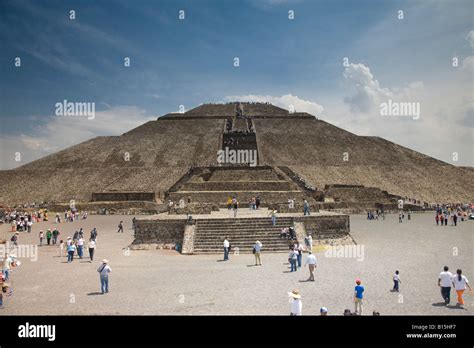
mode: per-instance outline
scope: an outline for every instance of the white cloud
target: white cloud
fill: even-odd
[[[462,69],[472,73],[473,71],[474,73],[474,56],[470,55],[463,59],[461,66]],[[474,30],[472,30],[467,34],[466,39],[470,45],[471,49],[474,49]]]
[[[470,44],[471,48],[473,48],[474,50],[474,30],[472,30],[467,34],[466,39]]]
[[[87,117],[61,117],[55,116],[42,118],[47,122],[41,124],[28,134],[12,135],[3,135],[0,140],[2,149],[2,161],[0,161],[0,169],[11,169],[60,150],[98,136],[111,135],[120,135],[125,132],[148,121],[157,118],[150,115],[144,110],[134,106],[118,106],[103,111],[95,112],[95,119],[87,119]],[[21,153],[21,161],[16,163],[15,159],[15,153]]]
[[[360,113],[369,114],[373,112],[379,112],[380,104],[390,99],[394,101],[397,100],[407,102],[416,102],[419,94],[423,90],[424,86],[423,82],[419,81],[413,82],[402,88],[383,88],[371,72],[368,66],[361,64],[356,64],[350,63],[345,69],[343,74],[346,87],[351,95],[344,98],[344,102],[348,104],[352,113]]]
[[[225,97],[225,101],[257,102],[268,102],[272,104],[283,108],[289,110],[293,105],[295,112],[306,112],[316,116],[320,115],[324,110],[323,106],[313,101],[305,100],[291,94],[287,94],[282,96],[260,95],[254,95],[250,94],[248,95],[239,95],[229,96]]]
[[[451,73],[442,77],[430,80],[428,84],[420,81],[408,83],[403,87],[387,87],[381,85],[368,66],[361,64],[350,64],[343,73],[343,78],[346,91],[345,104],[337,100],[325,104],[327,114],[332,117],[328,121],[338,126],[360,135],[379,136],[396,143],[421,152],[455,165],[472,165],[473,161],[472,142],[472,124],[469,120],[473,110],[472,99],[472,79],[466,79],[466,74],[454,68]],[[380,116],[380,102],[386,102],[389,97],[392,101],[415,102],[420,103],[420,119],[416,120],[405,117],[394,117]],[[459,153],[459,162],[453,162],[453,152]]]

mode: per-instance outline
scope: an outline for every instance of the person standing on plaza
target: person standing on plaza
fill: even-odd
[[[53,228],[55,229],[52,232],[52,241],[53,245],[56,245],[57,241],[57,239],[60,233],[57,228]]]
[[[83,237],[79,237],[78,241],[77,242],[77,250],[79,258],[82,259],[83,257],[84,245],[84,241]]]
[[[297,270],[297,260],[298,252],[296,251],[294,246],[291,246],[290,249],[288,260],[290,264],[291,269],[290,272],[298,271]]]
[[[290,300],[290,316],[301,316],[302,314],[302,307],[301,296],[298,290],[297,291],[296,289],[291,292],[288,293],[288,295],[291,299]]]
[[[40,229],[39,234],[40,246],[42,246],[42,244],[44,236],[44,232],[41,230]]]
[[[71,242],[67,247],[68,257],[68,263],[74,262],[73,261],[74,254],[76,250],[76,246],[74,242],[72,240]]]
[[[312,252],[312,244],[313,246],[312,236],[313,235],[309,234],[305,237],[305,243],[306,249],[310,252]]]
[[[471,292],[472,290],[466,277],[467,276],[462,275],[462,270],[458,268],[456,273],[457,273],[452,279],[453,285],[456,291],[457,295],[457,306],[463,307],[464,305],[463,294],[467,286]]]
[[[397,270],[396,269],[394,276],[393,275],[393,280],[394,284],[393,289],[394,292],[399,292],[399,285],[401,282],[399,275],[399,271]]]
[[[363,294],[365,290],[363,286],[361,285],[361,281],[360,279],[356,279],[356,285],[354,289],[354,293],[355,313],[361,315],[362,315]]]
[[[303,249],[304,249],[302,244],[298,241],[296,245],[296,251],[298,252],[297,259],[298,268],[301,268],[302,266],[302,259]]]
[[[59,256],[61,257],[63,256],[64,244],[63,240],[60,240],[59,247]]]
[[[253,252],[255,257],[255,266],[260,265],[261,267],[261,250],[262,246],[263,246],[261,242],[257,240],[253,248]]]
[[[224,253],[224,261],[230,260],[229,259],[229,252],[230,244],[226,237],[223,243]]]
[[[95,227],[91,230],[90,237],[91,239],[95,241],[96,241],[96,239],[98,235],[96,227]]]
[[[99,272],[100,276],[101,290],[101,294],[108,293],[109,274],[111,270],[110,266],[108,264],[108,260],[103,258],[101,266],[96,270]]]
[[[118,229],[117,233],[123,233],[123,221],[120,221],[119,226],[118,224]]]
[[[452,283],[453,274],[447,270],[449,270],[449,266],[444,266],[443,271],[439,274],[438,281],[438,286],[440,287],[441,291],[441,295],[444,301],[446,306],[449,305],[450,301],[450,294]]]
[[[8,254],[10,253],[5,253],[2,264],[2,274],[5,281],[8,281],[9,279],[10,272],[13,261],[12,257]]]
[[[88,245],[88,249],[90,257],[90,263],[94,262],[93,261],[93,258],[96,246],[96,242],[94,240],[90,239],[89,240]]]
[[[46,236],[47,241],[47,245],[49,246],[51,241],[52,235],[52,233],[50,229],[47,229]]]
[[[315,281],[314,276],[314,271],[316,267],[317,261],[316,257],[312,253],[310,250],[309,252],[305,262],[305,266],[308,265],[309,267],[309,272],[310,274],[308,279],[306,280],[311,281]]]

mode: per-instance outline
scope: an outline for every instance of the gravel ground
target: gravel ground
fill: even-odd
[[[67,264],[65,257],[59,258],[57,247],[49,246],[38,247],[38,261],[20,257],[22,263],[12,274],[13,296],[6,299],[4,309],[0,309],[0,315],[37,315],[148,314],[189,315],[197,314],[250,315],[258,314],[277,315],[289,315],[288,291],[298,287],[302,295],[303,315],[318,315],[320,306],[327,306],[330,315],[340,315],[346,307],[353,310],[352,296],[355,278],[361,278],[366,289],[364,313],[370,315],[374,309],[383,314],[404,315],[472,315],[474,311],[473,293],[465,293],[465,309],[440,305],[441,299],[437,285],[437,276],[445,263],[452,269],[461,268],[474,285],[473,264],[473,221],[461,222],[458,227],[436,227],[431,213],[413,215],[412,220],[399,224],[397,215],[388,215],[385,221],[367,221],[363,215],[351,216],[351,233],[363,252],[363,257],[328,257],[322,249],[316,253],[318,264],[315,282],[306,282],[307,269],[290,274],[285,254],[267,254],[262,250],[263,266],[255,267],[253,255],[231,255],[231,261],[221,262],[221,255],[206,255],[186,256],[170,251],[149,250],[128,252],[125,248],[134,240],[129,216],[91,216],[85,221],[59,224],[63,239],[82,226],[88,235],[94,225],[99,231],[97,251],[94,262],[89,264],[89,257]],[[110,294],[99,295],[99,277],[96,270],[102,258],[109,259],[112,270],[110,277]],[[38,231],[53,226],[52,222],[42,222],[35,225],[31,234],[21,232],[19,242],[33,248],[38,242]],[[396,269],[400,270],[401,290],[399,294],[391,292],[393,274]],[[10,238],[9,226],[0,226],[0,238]],[[116,233],[116,227],[122,218],[126,227],[123,234]]]

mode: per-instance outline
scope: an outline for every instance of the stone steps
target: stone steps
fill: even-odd
[[[263,247],[262,252],[287,252],[289,248],[289,244],[288,240],[280,238],[281,228],[293,226],[293,218],[287,217],[277,218],[277,223],[275,226],[271,224],[271,217],[260,217],[258,218],[234,218],[198,220],[196,223],[196,228],[194,240],[194,253],[219,253],[223,252],[223,240],[227,237],[233,248],[239,248],[239,252],[246,253],[251,253],[256,239],[263,243]]]
[[[269,181],[258,181],[257,177],[255,181],[219,181],[197,182],[189,182],[184,184],[180,187],[180,191],[185,192],[200,191],[198,192],[221,191],[229,192],[238,191],[293,191],[298,188],[288,181],[279,180]]]

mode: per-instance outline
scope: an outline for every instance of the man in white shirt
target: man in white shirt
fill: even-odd
[[[108,264],[108,260],[104,259],[103,261],[102,259],[102,263],[97,270],[99,272],[100,276],[101,288],[101,294],[108,293],[108,276],[111,271],[111,269],[109,265]]]
[[[316,266],[317,260],[315,256],[311,253],[313,252],[309,252],[305,262],[305,266],[308,265],[309,265],[309,269],[310,275],[308,279],[308,281],[314,281],[314,271]]]
[[[288,293],[288,294],[292,299],[290,303],[291,303],[291,307],[290,316],[301,316],[302,314],[302,307],[301,296],[298,290],[293,290],[293,291]]]
[[[229,259],[229,250],[230,244],[226,237],[223,243],[224,251],[224,261],[230,260]]]
[[[263,245],[262,244],[260,241],[256,241],[255,245],[254,246],[255,265],[255,266],[260,265],[261,267],[261,259],[260,254],[261,256],[261,249]]]
[[[13,263],[13,259],[10,257],[8,253],[5,253],[5,255],[3,259],[2,269],[2,273],[4,277],[5,281],[8,281],[11,268],[11,264]]]
[[[439,286],[441,290],[441,294],[445,302],[446,307],[450,302],[450,292],[452,284],[452,277],[453,277],[452,273],[448,271],[449,267],[448,266],[444,266],[444,270],[439,274],[438,282],[438,286]]]

